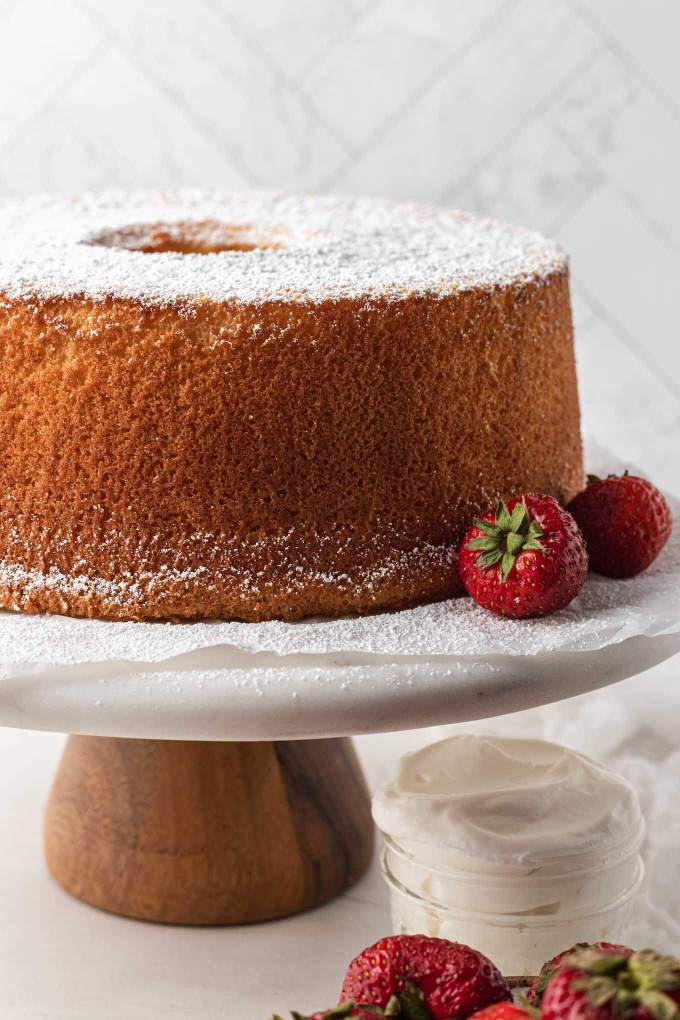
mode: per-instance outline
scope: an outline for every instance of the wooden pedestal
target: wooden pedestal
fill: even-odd
[[[358,879],[370,863],[373,841],[369,795],[350,739],[332,739],[273,743],[193,742],[72,736],[68,740],[47,806],[45,824],[46,859],[51,873],[68,892],[93,906],[139,919],[182,924],[236,924],[280,917],[320,905],[343,891]]]

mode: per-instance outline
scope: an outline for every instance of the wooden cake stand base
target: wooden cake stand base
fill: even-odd
[[[373,837],[369,795],[350,738],[276,742],[205,742],[70,736],[45,810],[45,844],[48,867],[58,882],[75,897],[105,910],[143,920],[187,924],[237,924],[281,917],[317,906],[340,894],[363,874],[372,857]]]

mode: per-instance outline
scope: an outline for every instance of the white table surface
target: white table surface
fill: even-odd
[[[376,868],[346,896],[319,910],[276,923],[235,928],[192,929],[135,922],[99,912],[71,898],[48,876],[42,860],[42,807],[65,738],[57,735],[0,729],[0,761],[5,764],[0,783],[0,899],[4,920],[0,927],[0,1016],[5,1020],[169,1020],[194,1017],[209,1020],[255,1020],[269,1016],[275,1008],[332,1004],[337,993],[338,976],[358,945],[377,939],[388,930],[385,892]]]

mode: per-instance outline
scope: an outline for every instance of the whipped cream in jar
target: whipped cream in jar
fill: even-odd
[[[586,756],[545,741],[459,735],[402,757],[395,780],[373,798],[373,816],[384,837],[381,868],[389,887],[394,931],[435,935],[472,945],[491,958],[506,975],[537,974],[544,961],[578,941],[624,941],[633,900],[644,875],[639,851],[644,837],[644,824],[636,792],[626,780]]]

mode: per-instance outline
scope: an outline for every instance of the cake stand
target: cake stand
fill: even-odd
[[[680,651],[680,626],[638,627],[645,632],[613,640],[576,641],[577,647],[541,648],[548,630],[527,630],[527,652],[485,654],[403,654],[352,649],[320,652],[309,635],[326,632],[289,625],[245,625],[249,648],[210,644],[170,658],[158,658],[157,642],[182,640],[183,630],[160,630],[174,625],[118,624],[1,614],[3,656],[14,659],[0,675],[0,725],[70,732],[46,810],[45,841],[48,868],[65,889],[88,904],[135,918],[186,924],[232,924],[279,917],[319,905],[349,887],[370,864],[373,842],[369,796],[349,735],[480,719],[568,698],[642,672]],[[115,642],[133,640],[139,631],[143,627],[157,653],[152,662],[121,657]],[[278,626],[312,651],[274,651],[268,626]],[[373,618],[372,628],[412,627],[419,611]],[[21,648],[36,649],[34,662],[25,662]],[[54,634],[71,633],[59,651]],[[214,631],[196,631],[202,643]],[[257,634],[270,636],[258,650]],[[107,654],[93,652],[100,642]]]

